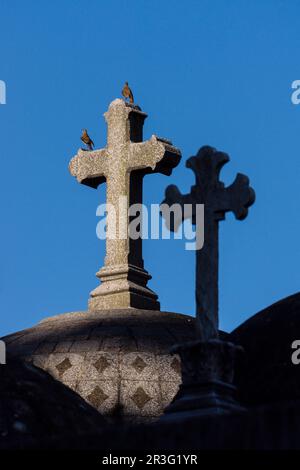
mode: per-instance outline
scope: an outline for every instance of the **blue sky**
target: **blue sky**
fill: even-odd
[[[132,1],[73,0],[33,1],[1,0],[0,54],[0,78],[7,84],[7,104],[0,107],[1,199],[1,253],[0,290],[1,312],[0,335],[30,326],[46,316],[66,312],[86,309],[88,294],[97,284],[95,273],[103,263],[105,243],[96,238],[96,206],[105,200],[105,187],[95,190],[78,185],[68,172],[68,162],[80,146],[80,133],[83,126],[88,129],[97,147],[104,147],[106,139],[106,126],[102,116],[111,101],[119,96],[124,81],[128,80],[133,89],[136,101],[149,116],[145,125],[145,140],[153,133],[169,138],[181,149],[184,158],[171,177],[151,175],[144,179],[145,203],[160,203],[167,184],[177,184],[182,192],[188,192],[194,181],[192,173],[183,163],[203,145],[209,144],[229,153],[231,161],[222,171],[222,180],[229,185],[237,172],[247,173],[256,192],[257,199],[246,220],[240,223],[230,214],[220,228],[220,326],[229,331],[261,309],[279,299],[299,290],[300,172],[300,107],[291,103],[291,83],[300,77],[300,3],[296,0],[258,0],[250,2],[242,0]],[[194,315],[194,275],[195,253],[184,250],[184,241],[149,240],[144,242],[145,266],[153,276],[150,286],[159,294],[162,309]]]

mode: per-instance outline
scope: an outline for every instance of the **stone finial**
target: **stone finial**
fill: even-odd
[[[147,115],[137,106],[126,103],[120,99],[116,99],[110,105],[108,111],[104,114],[108,129],[106,147],[100,150],[86,151],[80,149],[75,157],[70,162],[69,169],[72,176],[76,177],[78,182],[94,188],[106,181],[107,187],[107,205],[115,207],[114,215],[108,211],[107,218],[107,234],[111,233],[112,226],[117,220],[114,238],[106,237],[106,248],[105,265],[97,274],[101,281],[101,285],[91,292],[89,303],[89,310],[96,310],[133,307],[144,309],[160,309],[157,295],[147,287],[147,281],[152,278],[145,269],[142,254],[142,242],[141,237],[135,240],[130,238],[128,234],[129,220],[128,208],[133,204],[142,204],[142,186],[143,178],[146,174],[159,173],[170,175],[174,167],[178,165],[181,157],[181,152],[170,143],[153,135],[149,140],[143,142],[143,125]]]
[[[166,198],[162,203],[170,206],[176,203],[182,205],[191,204],[193,209],[192,224],[196,223],[195,217],[197,204],[204,204],[204,247],[196,251],[196,311],[199,336],[203,339],[218,337],[218,222],[224,219],[226,212],[232,211],[237,219],[242,220],[247,216],[249,207],[254,203],[255,197],[254,191],[249,185],[248,176],[238,173],[235,180],[227,189],[219,179],[221,169],[229,161],[229,157],[226,153],[218,151],[210,146],[205,146],[200,149],[197,155],[188,159],[185,166],[192,169],[196,178],[196,184],[192,186],[190,194],[182,195],[176,186],[172,185],[166,188]],[[175,231],[178,226],[174,225],[169,228]]]
[[[192,169],[196,178],[196,184],[192,186],[190,194],[182,195],[176,186],[169,186],[166,191],[166,199],[162,203],[171,206],[175,203],[182,205],[189,204],[192,208],[192,224],[197,223],[196,213],[198,204],[204,204],[204,246],[196,251],[196,312],[197,340],[192,342],[175,346],[173,352],[180,355],[182,370],[182,383],[174,400],[166,410],[163,419],[172,420],[198,416],[243,411],[235,399],[235,388],[233,383],[235,362],[242,349],[238,346],[219,338],[218,303],[218,231],[219,221],[224,219],[226,212],[232,211],[239,220],[243,219],[247,216],[248,208],[255,200],[255,194],[246,176],[238,174],[233,184],[226,188],[219,178],[220,172],[224,164],[229,161],[229,155],[207,146],[201,148],[196,156],[187,160],[186,166]],[[174,219],[170,228],[175,231],[180,221]]]

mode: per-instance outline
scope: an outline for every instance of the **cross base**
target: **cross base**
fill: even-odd
[[[206,341],[196,341],[177,346],[173,348],[173,353],[178,353],[181,359],[182,371],[182,383],[177,394],[170,405],[166,409],[161,419],[164,421],[203,416],[245,411],[235,399],[236,388],[233,384],[233,378],[234,364],[237,354],[243,349],[231,343],[217,339]]]
[[[147,271],[142,268],[130,265],[118,265],[116,266],[103,267],[97,274],[101,281],[100,285],[90,293],[89,306],[89,310],[94,311],[98,310],[128,308],[134,308],[146,310],[160,310],[160,304],[158,300],[158,296],[150,289],[146,285],[151,276]]]

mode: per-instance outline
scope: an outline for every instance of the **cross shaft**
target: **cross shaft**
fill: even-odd
[[[238,220],[244,219],[248,213],[248,207],[254,203],[255,197],[254,191],[249,185],[248,176],[238,173],[235,180],[227,189],[219,179],[221,169],[229,160],[229,156],[225,153],[217,151],[213,147],[205,146],[200,149],[197,155],[190,158],[186,161],[186,166],[195,172],[196,184],[192,186],[190,194],[182,195],[176,186],[172,185],[166,188],[166,197],[162,204],[172,205],[179,203],[182,207],[186,204],[192,204],[192,223],[196,224],[196,204],[204,204],[204,244],[202,249],[196,251],[196,311],[198,334],[202,340],[207,340],[218,336],[218,274],[219,252],[219,221],[224,219],[226,212],[232,211]],[[170,230],[178,229],[173,225]]]

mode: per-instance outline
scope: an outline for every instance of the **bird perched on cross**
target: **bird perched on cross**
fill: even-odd
[[[132,104],[134,103],[134,99],[132,91],[129,86],[127,81],[125,84],[122,90],[122,94],[125,99],[129,99],[130,104]]]
[[[90,137],[87,132],[87,129],[83,129],[82,132],[81,138],[82,142],[86,145],[89,150],[93,150],[94,144],[94,143]]]

